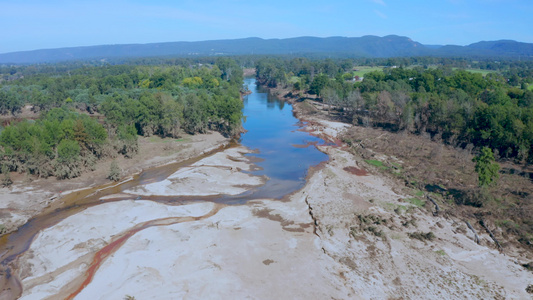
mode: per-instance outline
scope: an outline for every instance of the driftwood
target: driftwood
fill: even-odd
[[[437,216],[440,210],[439,206],[438,205],[434,199],[428,195],[426,195],[427,199],[432,202],[435,206],[435,212],[432,213],[434,214],[432,215]]]
[[[483,219],[482,218],[479,222],[480,225],[485,229],[497,246],[499,251],[502,252],[503,252],[503,248],[502,247],[491,231],[492,230],[489,230],[485,223]]]
[[[465,222],[468,227],[474,234],[474,241],[478,244],[480,244],[480,241],[478,236],[475,230],[472,226],[468,221],[465,221]]]

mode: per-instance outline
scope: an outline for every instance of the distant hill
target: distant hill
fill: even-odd
[[[435,46],[431,45],[425,46],[406,37],[390,35],[382,37],[373,36],[353,37],[330,37],[326,38],[310,37],[302,37],[283,39],[272,39],[250,38],[226,40],[218,40],[194,42],[178,42],[139,44],[105,45],[96,46],[49,49],[15,52],[0,54],[0,63],[9,63],[20,64],[54,62],[73,60],[83,60],[167,56],[207,56],[230,55],[267,54],[322,54],[355,57],[394,57],[417,56],[471,56],[512,57],[533,58],[533,44],[524,43],[506,40],[487,42],[481,42],[465,46]]]
[[[439,55],[448,56],[452,55],[457,56],[485,56],[498,57],[533,58],[533,44],[529,43],[525,43],[509,40],[500,40],[498,41],[484,41],[465,46],[453,46],[449,45],[438,48],[435,55]]]

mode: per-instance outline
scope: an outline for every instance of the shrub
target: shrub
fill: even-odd
[[[436,236],[435,235],[433,232],[429,232],[425,233],[421,232],[412,232],[414,233],[409,233],[408,235],[410,238],[417,239],[422,241],[429,240],[429,241],[434,240]]]
[[[110,170],[108,175],[107,178],[114,181],[118,181],[120,178],[120,170],[116,161],[113,161],[110,166]]]

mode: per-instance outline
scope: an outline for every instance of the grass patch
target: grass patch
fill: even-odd
[[[394,210],[395,213],[399,215],[400,215],[404,212],[408,210],[408,208],[407,207],[402,205],[398,205]]]
[[[382,71],[383,69],[383,67],[375,67],[363,66],[359,66],[354,68],[357,70],[353,72],[354,76],[364,77],[364,75],[370,72],[377,71]]]
[[[365,162],[367,162],[369,164],[382,169],[388,169],[388,167],[384,166],[383,162],[382,162],[378,160],[365,160]]]
[[[400,169],[402,166],[398,163],[392,162],[391,164],[397,168]]]
[[[447,255],[445,251],[443,250],[439,250],[435,251],[435,253],[441,256],[445,256]]]
[[[404,200],[408,201],[407,202],[412,204],[416,206],[417,207],[421,207],[425,205],[425,201],[421,200],[417,198],[408,198]]]
[[[289,80],[290,83],[293,84],[299,81],[299,77],[297,76],[291,76],[291,78]]]
[[[495,73],[496,71],[491,70],[473,69],[463,69],[466,71],[471,73],[482,74],[480,75],[485,76],[490,73]],[[460,69],[458,68],[451,68],[454,70]]]
[[[420,190],[418,190],[415,192],[415,196],[419,197],[423,197],[424,196],[424,192]]]
[[[519,229],[520,226],[513,221],[511,220],[497,220],[496,219],[495,224],[499,227],[514,229]]]
[[[527,87],[528,90],[533,91],[533,84],[529,84]]]

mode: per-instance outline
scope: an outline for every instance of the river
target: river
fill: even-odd
[[[264,89],[256,85],[255,79],[247,78],[245,82],[252,93],[244,97],[243,123],[246,133],[241,136],[238,143],[254,151],[245,155],[252,158],[256,166],[253,170],[243,172],[268,178],[265,184],[250,189],[237,195],[201,196],[149,196],[141,198],[171,205],[176,205],[198,201],[207,201],[225,205],[242,204],[253,199],[279,199],[303,187],[308,168],[328,159],[326,155],[313,146],[324,142],[302,130],[303,124],[292,114],[292,106],[271,95]],[[17,231],[0,238],[0,299],[21,296],[22,288],[17,275],[17,258],[25,253],[31,246],[36,236],[44,229],[58,225],[64,220],[85,210],[103,203],[118,202],[124,200],[131,200],[131,197],[109,197],[102,201],[103,197],[134,189],[156,181],[161,181],[183,168],[189,167],[199,160],[224,150],[218,149],[200,157],[186,161],[144,171],[129,181],[116,185],[112,184],[84,190],[66,195],[61,201],[57,201],[41,214],[35,217]],[[150,227],[146,225],[136,227],[121,237],[125,240],[143,228]],[[164,222],[153,222],[157,227],[168,223]],[[174,223],[182,222],[184,217],[178,217]],[[120,247],[124,241],[115,244]]]

